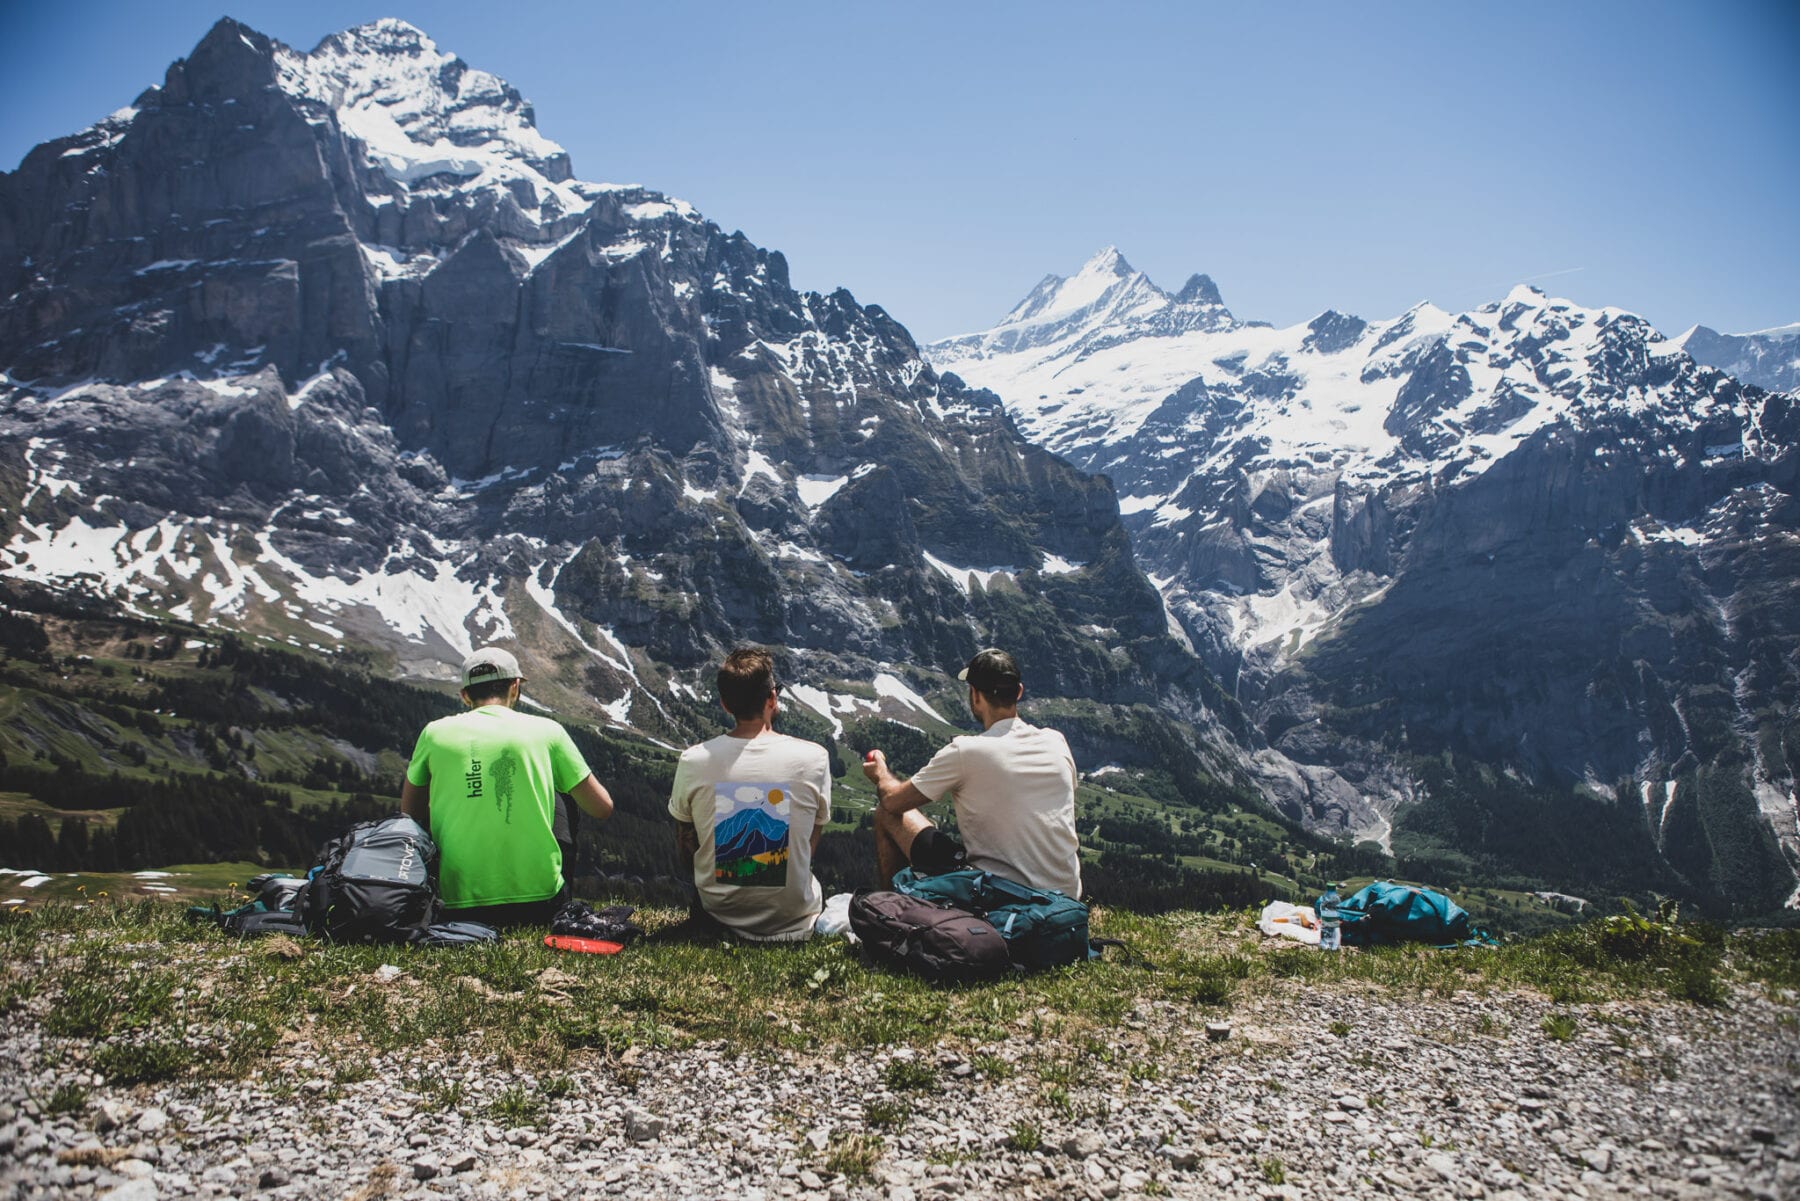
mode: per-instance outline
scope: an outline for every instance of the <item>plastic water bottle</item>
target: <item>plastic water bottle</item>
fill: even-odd
[[[1320,949],[1324,951],[1337,951],[1340,947],[1340,930],[1341,926],[1339,885],[1335,882],[1328,885],[1327,891],[1318,899],[1318,916],[1320,923]]]

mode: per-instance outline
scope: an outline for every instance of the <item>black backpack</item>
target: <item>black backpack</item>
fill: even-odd
[[[427,832],[408,816],[397,816],[382,821],[358,824],[344,835],[325,844],[297,902],[297,910],[308,931],[337,942],[411,943],[427,941],[438,910],[436,879],[440,851]]]
[[[850,927],[872,958],[930,980],[944,982],[968,982],[994,979],[1010,971],[1008,948],[993,925],[973,913],[891,891],[879,891],[856,894],[849,908]]]

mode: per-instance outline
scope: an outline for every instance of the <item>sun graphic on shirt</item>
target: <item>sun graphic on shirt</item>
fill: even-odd
[[[767,801],[770,806],[775,807],[779,807],[783,800],[783,794],[781,790],[777,788],[775,789],[770,789],[767,795]]]

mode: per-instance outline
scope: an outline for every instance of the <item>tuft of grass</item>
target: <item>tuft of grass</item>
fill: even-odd
[[[515,1127],[535,1125],[542,1115],[543,1107],[542,1099],[520,1085],[513,1085],[502,1091],[487,1107],[488,1113],[496,1120]]]
[[[864,1107],[865,1123],[870,1126],[891,1129],[897,1131],[903,1129],[906,1124],[910,1111],[904,1103],[893,1100],[879,1099],[865,1102]]]
[[[192,1063],[192,1052],[181,1043],[151,1040],[135,1042],[114,1041],[102,1043],[94,1049],[91,1059],[94,1068],[112,1084],[129,1085],[167,1080],[179,1075]]]
[[[938,1087],[938,1077],[934,1067],[916,1060],[896,1059],[889,1062],[883,1073],[883,1079],[888,1088],[897,1092],[913,1091],[918,1092],[935,1091]]]
[[[971,1058],[971,1065],[975,1070],[990,1080],[1001,1081],[1011,1078],[1015,1073],[1014,1065],[1003,1057],[989,1053],[978,1053]]]
[[[1712,1008],[1725,1006],[1729,1000],[1729,991],[1711,963],[1687,961],[1670,969],[1666,991],[1673,998]]]
[[[1041,1082],[1050,1085],[1066,1086],[1074,1082],[1079,1074],[1079,1066],[1073,1057],[1054,1057],[1044,1060],[1037,1071]]]
[[[1577,1030],[1578,1022],[1572,1014],[1552,1014],[1542,1020],[1541,1029],[1554,1041],[1567,1042],[1572,1040]]]
[[[1231,978],[1221,975],[1204,975],[1196,979],[1190,991],[1189,997],[1195,1004],[1209,1006],[1222,1006],[1228,1004],[1232,998],[1235,984]]]
[[[1258,1166],[1263,1179],[1271,1186],[1280,1186],[1286,1183],[1285,1167],[1278,1157],[1270,1156],[1259,1161]]]
[[[1327,1027],[1328,1031],[1333,1035],[1339,1038],[1345,1038],[1351,1031],[1351,1027],[1349,1023],[1341,1020],[1333,1020]]]
[[[568,1097],[575,1092],[575,1082],[570,1076],[563,1074],[545,1078],[539,1082],[538,1091],[541,1096],[552,1101]]]
[[[342,1060],[333,1065],[332,1080],[335,1085],[342,1086],[365,1082],[373,1077],[374,1073],[373,1067],[365,1060]]]
[[[1016,1151],[1028,1153],[1038,1150],[1042,1144],[1042,1135],[1036,1124],[1026,1119],[1019,1119],[1013,1126],[1006,1140],[1007,1146]]]
[[[833,1141],[825,1155],[823,1165],[827,1172],[843,1176],[847,1182],[854,1184],[866,1182],[872,1178],[874,1168],[884,1150],[884,1144],[878,1136],[853,1134]]]
[[[433,1112],[447,1112],[459,1110],[465,1097],[464,1081],[458,1080],[446,1083],[440,1080],[433,1078],[421,1081],[418,1088],[423,1109]]]
[[[44,1104],[46,1112],[52,1115],[78,1114],[86,1110],[88,1096],[86,1088],[70,1082],[58,1085]]]
[[[63,1037],[99,1038],[122,1031],[150,1028],[166,1021],[172,1012],[176,978],[173,973],[158,971],[122,972],[100,955],[92,955],[77,964],[66,978],[57,1004],[45,1018],[46,1032]]]
[[[1773,989],[1785,988],[1800,990],[1800,928],[1740,932],[1731,938],[1729,946],[1732,955],[1749,978]]]
[[[1136,1059],[1128,1061],[1125,1065],[1125,1071],[1129,1078],[1137,1082],[1154,1081],[1161,1078],[1161,1066],[1153,1060]]]

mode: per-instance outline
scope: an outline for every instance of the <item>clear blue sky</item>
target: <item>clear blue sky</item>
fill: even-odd
[[[390,14],[410,20],[467,61],[507,78],[535,102],[541,129],[570,149],[580,178],[643,183],[693,202],[713,219],[787,255],[797,285],[848,288],[929,338],[992,325],[1045,273],[1069,274],[1106,243],[1171,290],[1193,270],[1211,273],[1239,316],[1290,324],[1330,307],[1382,318],[1424,298],[1454,309],[1494,300],[1521,279],[1585,303],[1627,306],[1674,333],[1697,321],[1735,332],[1800,321],[1800,4],[1792,0],[1347,3],[805,3],[603,3],[191,0],[0,2],[0,162],[13,166],[34,143],[77,129],[131,100],[225,12],[300,49],[337,29]]]

